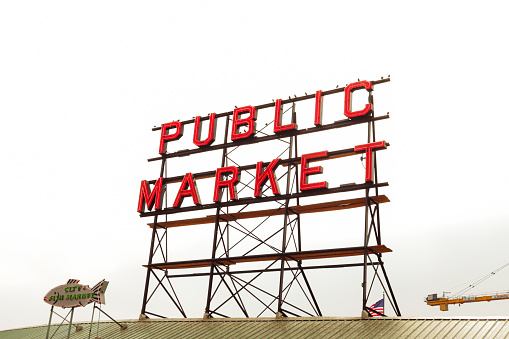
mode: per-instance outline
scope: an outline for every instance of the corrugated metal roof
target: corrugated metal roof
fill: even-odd
[[[129,325],[127,329],[121,331],[119,326],[112,322],[101,322],[97,332],[97,322],[93,325],[91,338],[111,339],[140,338],[154,339],[163,338],[342,338],[495,338],[505,338],[509,336],[509,323],[507,319],[414,318],[371,318],[367,319],[353,318],[341,318],[315,317],[313,318],[289,318],[278,320],[271,318],[247,319],[191,319],[125,320],[120,323]],[[18,339],[46,338],[47,326],[37,326],[28,328],[0,331],[0,338]],[[50,338],[54,334],[53,339],[66,338],[69,325],[62,325],[57,331],[57,325],[51,327]],[[72,330],[71,338],[84,339],[89,337],[90,323],[77,323],[85,328],[79,332]]]

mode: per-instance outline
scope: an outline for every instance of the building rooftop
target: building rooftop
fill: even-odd
[[[119,326],[113,322],[102,322],[93,324],[91,338],[111,339],[138,338],[282,338],[424,338],[503,338],[509,336],[509,323],[507,318],[407,318],[395,317],[362,319],[354,318],[315,317],[311,318],[285,318],[278,320],[274,318],[238,319],[172,319],[124,320],[119,322],[128,326],[122,331]],[[11,339],[22,338],[27,339],[34,338],[45,338],[47,331],[46,325],[32,327],[0,331],[0,339],[7,338]],[[71,338],[89,338],[90,323],[80,323],[72,324]],[[59,329],[56,323],[50,330],[50,337],[56,338],[66,338],[69,325],[62,325]],[[84,327],[77,333],[75,325]]]

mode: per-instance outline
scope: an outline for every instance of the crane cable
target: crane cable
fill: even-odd
[[[494,275],[502,270],[508,266],[509,266],[509,263],[506,263],[506,264],[493,271],[486,275],[482,277],[476,281],[454,295],[449,298],[454,298],[462,295],[468,291],[474,288]]]

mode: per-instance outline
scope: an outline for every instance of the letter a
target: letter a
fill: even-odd
[[[183,201],[184,197],[188,196],[192,196],[194,204],[199,205],[201,204],[199,194],[198,194],[192,173],[187,173],[184,177],[173,205],[176,208],[180,207]],[[190,187],[186,190],[187,185]]]

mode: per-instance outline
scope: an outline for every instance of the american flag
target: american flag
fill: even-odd
[[[384,312],[384,299],[382,299],[370,306],[370,308],[378,312],[383,314]],[[368,309],[369,314],[374,317],[380,316],[380,315],[376,313],[369,310]]]

